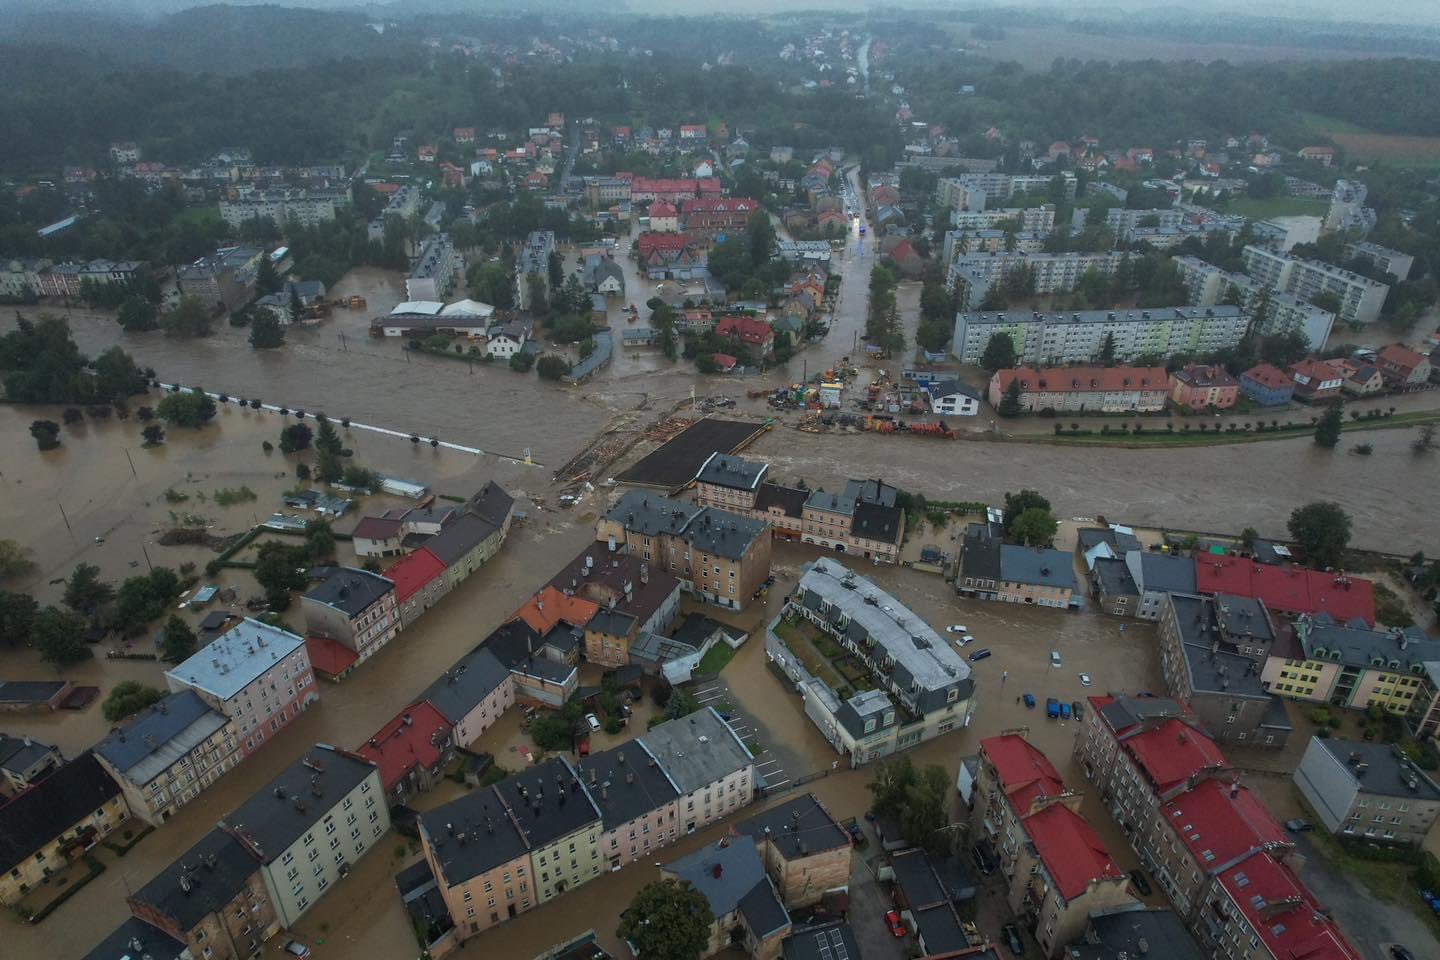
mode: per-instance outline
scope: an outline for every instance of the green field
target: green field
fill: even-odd
[[[1286,196],[1265,199],[1237,198],[1230,201],[1225,205],[1225,212],[1242,215],[1252,219],[1260,220],[1285,216],[1324,216],[1328,208],[1328,203],[1323,200]]]

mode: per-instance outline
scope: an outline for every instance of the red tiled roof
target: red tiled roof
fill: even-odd
[[[1123,874],[1094,830],[1083,818],[1061,803],[1054,803],[1041,811],[1022,819],[1022,824],[1040,859],[1064,898],[1069,901],[1085,893],[1093,879],[1123,879]]]
[[[682,250],[693,243],[686,234],[649,232],[639,234],[636,240],[636,248],[642,256],[657,250]]]
[[[715,333],[722,337],[733,337],[748,345],[761,346],[773,338],[773,331],[767,323],[743,316],[728,316],[720,319],[715,326]]]
[[[383,575],[396,584],[396,599],[398,604],[403,604],[421,590],[436,577],[443,574],[446,568],[445,563],[427,549],[422,547],[397,561],[384,571]]]
[[[371,738],[354,752],[377,764],[384,788],[388,791],[403,779],[409,771],[417,766],[428,768],[438,764],[443,751],[437,746],[451,726],[439,710],[427,701],[422,701],[404,709],[387,723]]]
[[[599,606],[594,602],[578,597],[568,596],[556,588],[547,586],[523,605],[511,619],[521,619],[542,637],[562,621],[575,626],[585,626],[599,610]]]
[[[1241,376],[1272,389],[1277,389],[1293,385],[1293,381],[1287,373],[1270,364],[1260,364],[1245,371]]]
[[[660,193],[697,193],[696,179],[653,179],[645,177],[635,176],[632,181],[632,192],[641,193],[649,192]]]
[[[718,178],[712,177],[700,178],[696,181],[698,193],[702,196],[709,194],[717,194],[721,192],[722,186]]]
[[[358,659],[358,654],[332,639],[318,636],[308,636],[305,641],[307,653],[314,673],[336,678],[350,668]]]
[[[1313,358],[1306,358],[1292,365],[1289,369],[1292,374],[1300,374],[1317,380],[1342,379],[1342,374],[1335,367],[1324,361]]]
[[[383,195],[396,193],[400,188],[400,185],[393,183],[375,183],[369,184],[369,188],[375,192]]]
[[[1235,859],[1266,844],[1289,842],[1283,828],[1275,821],[1259,798],[1245,786],[1220,779],[1207,779],[1162,805],[1159,812],[1192,854],[1203,870],[1219,870]]]
[[[398,535],[402,527],[401,520],[384,517],[364,517],[357,525],[352,532],[352,537],[357,538],[380,540],[391,539]]]
[[[1223,367],[1215,365],[1190,364],[1171,374],[1177,381],[1195,387],[1206,388],[1235,386],[1238,381]]]
[[[1045,755],[1019,735],[1009,734],[981,740],[981,751],[995,768],[1001,787],[1018,813],[1023,815],[1035,799],[1044,796],[1054,796],[1064,792],[1064,785],[1058,773]]]
[[[1359,960],[1360,956],[1344,937],[1332,920],[1320,913],[1312,896],[1289,869],[1266,854],[1246,859],[1221,875],[1220,881],[1238,908],[1272,955],[1283,960]],[[1300,902],[1288,908],[1271,908],[1291,898],[1298,898]]]
[[[1210,738],[1179,719],[1171,718],[1159,725],[1123,740],[1123,745],[1161,794],[1188,779],[1191,775],[1204,768],[1228,765],[1218,748]]]
[[[687,215],[696,213],[717,212],[741,212],[752,211],[758,208],[756,202],[749,198],[736,198],[715,197],[684,199],[682,206],[683,212]]]
[[[726,371],[732,370],[736,365],[738,361],[734,356],[727,354],[717,352],[711,355],[719,370]]]
[[[1144,389],[1165,391],[1168,386],[1168,374],[1164,367],[1082,367],[1018,368],[997,371],[995,375],[1001,392],[1008,389],[1010,382],[1019,379],[1022,391],[1068,392],[1111,391]]]
[[[1310,614],[1325,612],[1342,624],[1357,617],[1371,625],[1375,624],[1374,586],[1367,580],[1338,573],[1329,573],[1297,567],[1259,564],[1247,559],[1202,556],[1196,559],[1196,579],[1198,592],[1209,594],[1229,594],[1263,600],[1268,607],[1287,614]]]
[[[1383,348],[1376,358],[1383,363],[1403,370],[1407,375],[1426,360],[1422,354],[1398,344],[1393,344]]]
[[[651,218],[660,217],[673,217],[677,215],[677,211],[674,205],[668,202],[661,200],[657,200],[651,204],[648,211]]]

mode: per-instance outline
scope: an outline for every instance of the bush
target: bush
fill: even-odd
[[[532,369],[535,363],[535,355],[527,351],[522,351],[512,355],[509,361],[509,366],[511,370],[522,373],[527,373]]]
[[[570,363],[562,357],[554,354],[546,354],[540,358],[537,364],[537,372],[542,379],[553,381],[558,381],[570,373],[572,368]]]

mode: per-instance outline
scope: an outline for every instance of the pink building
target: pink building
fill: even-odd
[[[248,617],[164,675],[171,691],[190,689],[233,722],[245,757],[257,750],[268,737],[293,720],[319,698],[305,641],[296,635]]]
[[[1222,366],[1191,364],[1170,374],[1170,396],[1173,403],[1197,410],[1210,408],[1225,409],[1235,406],[1239,391],[1239,381]]]

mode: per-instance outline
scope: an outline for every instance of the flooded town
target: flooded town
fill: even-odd
[[[1440,483],[1440,197],[1431,166],[1366,151],[1306,70],[1352,70],[1358,84],[1422,84],[1436,61],[1366,59],[1300,61],[1285,78],[1242,64],[1228,89],[1177,59],[1132,82],[1212,92],[1214,103],[1159,112],[1125,82],[1134,60],[1075,76],[1117,111],[1075,102],[1059,114],[1010,77],[1053,80],[990,56],[1005,28],[923,11],[677,18],[694,36],[645,17],[380,19],[278,8],[226,10],[250,31],[286,31],[311,52],[256,51],[201,10],[125,24],[155,61],[117,60],[116,117],[90,132],[47,118],[64,151],[17,122],[16,158],[0,166],[0,805],[0,939],[5,957],[178,960],[498,957],[600,958],[1412,960],[1440,955],[1440,531],[1432,501]],[[282,78],[335,115],[294,143],[274,116],[247,130],[192,125],[140,98],[165,67],[177,77]],[[1428,142],[1430,121],[1397,106],[1388,129]],[[8,47],[32,58],[48,34],[28,19]],[[204,66],[171,51],[161,27],[193,40]]]

